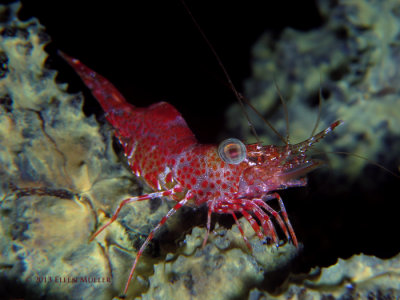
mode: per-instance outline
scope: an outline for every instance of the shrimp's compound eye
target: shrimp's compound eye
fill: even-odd
[[[235,138],[230,138],[221,142],[218,148],[218,153],[221,159],[225,162],[231,164],[238,164],[242,162],[246,157],[246,148],[244,144],[239,140]]]

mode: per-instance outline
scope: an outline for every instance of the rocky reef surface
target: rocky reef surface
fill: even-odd
[[[269,299],[273,300],[284,299],[387,299],[398,299],[400,294],[400,255],[385,260],[374,257],[361,254],[362,255],[356,255],[346,260],[339,259],[337,263],[329,268],[317,269],[312,270],[307,276],[300,275],[289,277],[281,292],[273,295],[255,289],[250,292],[249,299],[254,300]]]

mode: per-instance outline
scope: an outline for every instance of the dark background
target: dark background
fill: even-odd
[[[233,94],[226,85],[226,80],[216,60],[186,11],[180,0],[148,1],[109,1],[105,4],[95,1],[28,1],[23,1],[22,17],[36,16],[45,27],[53,42],[46,48],[51,55],[49,62],[58,69],[65,67],[56,56],[57,48],[77,58],[115,84],[120,91],[135,105],[144,106],[163,100],[168,101],[178,108],[201,142],[216,142],[218,133],[224,129],[224,113],[227,107],[236,100]],[[190,9],[223,62],[237,88],[241,91],[243,80],[250,76],[250,54],[252,45],[267,29],[277,34],[286,26],[304,29],[312,28],[321,22],[313,1],[286,1],[224,1],[186,1]],[[72,70],[68,68],[66,76],[59,79],[71,82]],[[78,80],[72,83],[72,90],[82,90],[82,86]]]
[[[225,109],[237,100],[226,86],[226,80],[214,57],[179,0],[121,2],[116,1],[105,4],[93,1],[33,1],[25,0],[20,14],[22,18],[37,17],[53,40],[46,49],[50,55],[48,62],[50,67],[62,71],[58,78],[62,82],[69,82],[72,93],[83,89],[86,97],[85,112],[101,114],[100,108],[74,72],[56,55],[59,49],[79,59],[87,65],[110,80],[134,105],[145,106],[163,100],[170,102],[178,109],[201,142],[217,143],[219,134],[225,131]],[[338,257],[347,258],[356,253],[374,254],[380,257],[389,257],[400,251],[400,243],[395,230],[398,226],[396,219],[397,204],[393,204],[394,199],[390,197],[391,189],[400,180],[389,175],[386,184],[370,193],[370,198],[366,200],[360,186],[347,193],[335,193],[335,186],[327,179],[323,185],[316,177],[329,176],[329,172],[311,174],[309,187],[305,189],[291,189],[282,193],[290,216],[299,240],[305,245],[298,269],[302,272],[315,265],[326,266],[334,264]],[[323,22],[313,1],[188,1],[187,4],[223,62],[238,90],[242,91],[242,81],[250,76],[251,47],[264,31],[268,31],[278,38],[281,31],[288,26],[301,30],[307,30],[320,26]]]

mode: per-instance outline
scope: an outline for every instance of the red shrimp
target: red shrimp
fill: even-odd
[[[320,161],[310,159],[306,154],[307,150],[343,122],[339,120],[333,123],[328,128],[297,144],[287,144],[283,146],[265,145],[258,143],[246,145],[236,139],[227,139],[219,145],[199,143],[181,115],[170,103],[160,102],[145,108],[139,108],[128,103],[117,89],[106,79],[85,66],[78,60],[61,53],[62,57],[71,65],[91,91],[104,110],[108,121],[115,128],[115,136],[119,139],[130,167],[136,176],[141,177],[155,191],[149,194],[127,198],[121,202],[109,221],[96,231],[90,240],[95,238],[117,218],[123,206],[129,203],[161,197],[167,197],[177,202],[152,230],[140,248],[134,261],[123,293],[126,294],[139,259],[146,247],[157,232],[170,217],[183,206],[189,204],[199,206],[205,203],[208,207],[207,222],[207,232],[202,245],[206,243],[210,228],[212,213],[231,214],[238,227],[247,246],[251,250],[250,245],[237,218],[236,213],[242,214],[252,227],[260,239],[268,237],[278,246],[278,238],[271,217],[277,222],[287,238],[297,247],[298,242],[281,197],[276,191],[288,188],[305,186],[307,182],[305,175],[321,165]],[[277,199],[280,209],[280,214],[265,202],[271,199]]]

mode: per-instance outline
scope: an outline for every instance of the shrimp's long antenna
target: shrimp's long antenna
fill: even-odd
[[[284,112],[286,125],[286,144],[289,144],[289,133],[290,131],[289,126],[289,122],[288,111],[286,103],[283,96],[276,81],[274,80],[275,87],[277,91],[280,98],[280,100],[282,104]]]
[[[264,118],[258,110],[251,104],[250,100],[245,97],[244,95],[239,92],[238,93],[240,97],[259,117],[279,138],[284,142],[282,143],[288,144],[288,142],[275,128],[268,120]],[[233,88],[229,86],[228,86],[224,81],[223,83],[224,85],[231,89]],[[283,100],[283,99],[284,98],[280,99]]]
[[[338,154],[356,157],[362,159],[366,161],[370,164],[375,166],[387,172],[397,178],[400,179],[400,175],[395,173],[381,164],[380,164],[361,155],[360,154],[342,151],[314,151],[315,153],[320,154]]]
[[[320,82],[319,95],[318,112],[317,119],[313,129],[310,137],[312,137],[315,133],[319,124],[321,115],[322,101],[322,84],[321,73],[320,75]]]
[[[282,143],[288,144],[288,142],[275,128],[268,120],[264,118],[258,110],[251,104],[250,100],[245,97],[244,95],[239,92],[238,91],[239,96],[257,115],[275,134],[284,142]],[[225,83],[227,82],[222,82],[223,85],[231,89],[233,88],[227,84]],[[281,98],[281,101],[283,105],[286,105],[283,98]],[[287,115],[287,111],[286,109],[286,113]]]
[[[180,0],[187,12],[191,18],[194,24],[200,33],[215,57],[227,80],[229,85],[234,93],[238,101],[247,120],[250,128],[258,143],[261,143],[253,124],[252,124],[244,106],[241,95],[237,90],[234,85],[227,71],[222,62],[222,61],[209,40],[208,39],[204,32],[199,25],[186,4],[184,0]]]
[[[263,117],[260,113],[251,103],[244,95],[240,94],[240,96],[253,111],[260,117],[267,126],[269,126],[272,131],[286,144],[289,142],[273,127],[273,126],[270,122]]]

